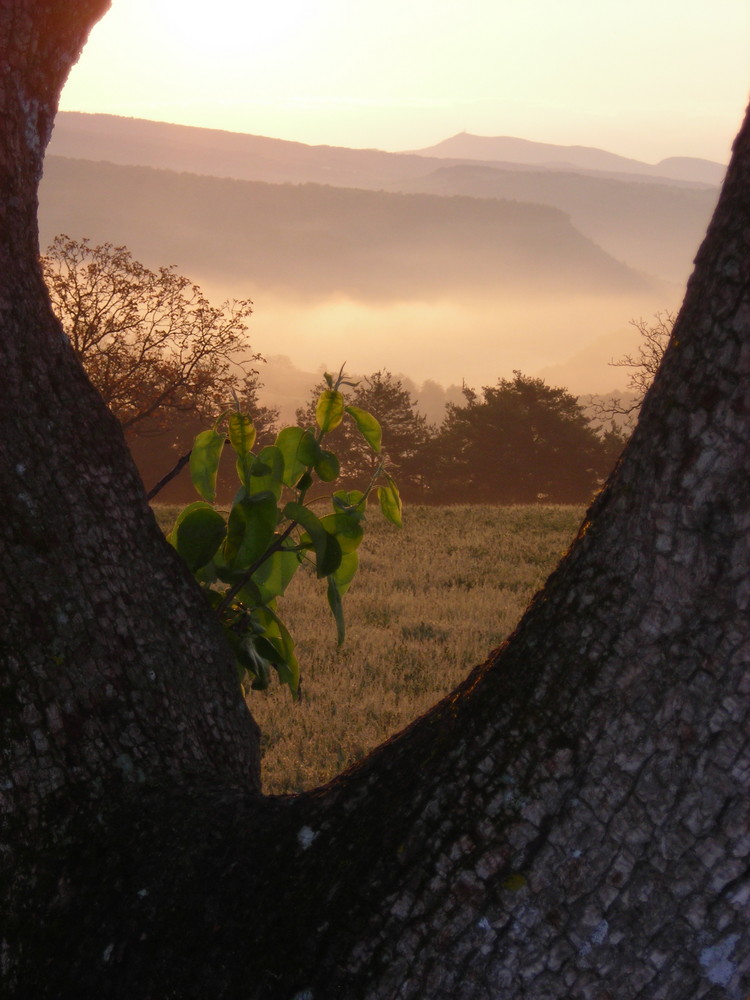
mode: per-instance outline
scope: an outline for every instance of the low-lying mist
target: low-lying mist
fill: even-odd
[[[633,350],[639,338],[628,321],[670,307],[673,303],[639,296],[566,297],[557,299],[468,297],[464,300],[449,298],[432,302],[409,301],[374,305],[342,298],[305,304],[293,303],[262,292],[253,295],[255,311],[249,323],[252,346],[269,359],[282,354],[291,360],[294,367],[308,374],[337,369],[345,362],[350,372],[362,375],[381,369],[409,376],[417,385],[429,379],[445,386],[465,384],[475,388],[491,384],[517,370],[529,375],[538,375],[577,394],[607,392],[625,388],[627,370],[609,367],[609,362]],[[259,367],[262,380],[283,412],[298,404],[301,384],[310,385],[309,377],[299,381],[289,368],[278,376],[273,361]],[[206,285],[210,297],[217,300],[241,294],[237,289]],[[285,400],[287,386],[294,403]]]
[[[59,233],[127,246],[135,258],[153,269],[169,264],[202,286],[211,301],[252,298],[256,307],[249,329],[253,348],[268,357],[287,356],[300,371],[314,374],[346,364],[357,375],[386,369],[414,380],[480,388],[516,371],[540,376],[577,394],[602,393],[624,388],[628,372],[607,365],[633,349],[638,339],[628,321],[673,308],[682,295],[675,278],[685,270],[700,236],[703,202],[693,204],[689,189],[601,182],[597,212],[588,204],[594,191],[582,177],[575,184],[576,200],[541,204],[463,194],[401,193],[320,185],[255,182],[48,156],[40,198],[40,233],[43,248]],[[668,254],[670,267],[651,273],[643,242]],[[667,245],[685,199],[693,209],[684,216],[677,257]],[[288,371],[272,403],[288,410],[279,392],[295,380]],[[650,210],[660,237],[640,233]],[[274,377],[266,365],[264,376],[270,392]],[[591,209],[581,219],[580,201]],[[571,210],[586,232],[577,229]]]

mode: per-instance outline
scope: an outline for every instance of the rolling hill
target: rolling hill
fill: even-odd
[[[506,137],[480,137],[462,133],[426,150],[401,153],[306,144],[267,137],[100,114],[59,112],[48,152],[53,155],[147,166],[242,179],[297,183],[310,182],[359,187],[375,187],[422,174],[446,165],[445,159],[454,164],[490,161],[501,167],[554,170],[613,173],[631,181],[646,178],[655,183],[719,186],[725,169],[721,164],[690,158],[673,157],[655,166],[593,148],[559,146]]]
[[[47,158],[40,196],[40,227],[43,246],[58,232],[128,245],[135,255],[151,264],[173,263],[197,280],[246,286],[251,297],[261,288],[311,300],[339,295],[370,302],[415,299],[426,301],[466,291],[478,296],[503,290],[539,296],[625,294],[653,291],[657,283],[617,261],[575,229],[567,215],[554,207],[501,200],[370,191],[317,185],[268,184],[54,157]]]
[[[573,226],[614,258],[664,281],[682,283],[688,275],[693,256],[710,217],[718,192],[717,186],[694,182],[697,176],[719,177],[724,167],[698,160],[674,158],[654,167],[601,150],[558,146],[502,137],[490,138],[461,134],[431,149],[412,154],[309,145],[270,138],[110,116],[61,112],[50,145],[50,155],[279,184],[313,183],[355,189],[524,201],[559,208],[570,216]],[[527,162],[496,162],[494,155]],[[451,150],[470,158],[449,157]],[[675,177],[666,176],[671,163]]]
[[[565,212],[579,231],[615,257],[633,267],[666,281],[681,283],[686,280],[698,245],[711,217],[717,196],[716,188],[696,188],[648,183],[627,183],[600,175],[590,176],[564,171],[535,172],[524,170],[499,169],[491,164],[446,165],[422,177],[400,182],[399,190],[436,194],[508,199],[552,206]]]
[[[628,320],[676,305],[717,195],[717,187],[705,184],[701,161],[677,159],[654,167],[606,154],[585,163],[544,144],[521,142],[523,155],[534,163],[500,162],[482,156],[509,155],[508,148],[461,146],[472,158],[452,157],[445,146],[434,155],[314,146],[262,137],[98,115],[63,113],[58,117],[42,184],[40,221],[43,246],[57,233],[126,245],[151,267],[173,263],[214,297],[251,297],[257,306],[252,322],[253,345],[268,356],[285,353],[308,372],[346,360],[355,371],[368,372],[382,367],[447,384],[483,384],[518,367],[526,372],[557,370],[584,392],[607,391],[617,383],[607,361],[632,347]]]
[[[430,161],[422,156],[390,153],[376,150],[311,145],[266,137],[106,115],[59,112],[48,151],[50,155],[110,162],[132,166],[144,166],[239,179],[284,183],[313,183],[376,189],[402,178],[417,176],[430,169]],[[443,166],[442,161],[435,159],[432,167]]]
[[[699,183],[716,186],[722,182],[726,167],[718,163],[700,158],[673,157],[651,164],[618,155],[598,148],[573,145],[567,146],[538,142],[507,136],[480,136],[462,132],[435,145],[415,152],[420,156],[469,160],[492,161],[517,164],[542,165],[550,169],[577,170],[636,175]]]

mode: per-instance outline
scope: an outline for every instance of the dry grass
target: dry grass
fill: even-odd
[[[277,685],[266,693],[253,693],[249,702],[263,732],[264,786],[268,792],[300,791],[325,781],[417,717],[448,692],[507,635],[572,540],[584,510],[578,507],[546,506],[520,507],[459,506],[451,507],[408,507],[403,530],[394,529],[373,510],[360,552],[360,570],[344,602],[348,636],[342,649],[336,649],[335,627],[327,607],[324,585],[309,573],[298,573],[279,608],[296,641],[302,676],[301,698],[293,703],[288,690]],[[159,517],[167,528],[175,508],[164,508]]]

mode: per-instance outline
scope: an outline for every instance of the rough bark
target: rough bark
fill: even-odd
[[[19,191],[19,207],[5,213],[0,268],[0,324],[8,391],[0,402],[3,492],[10,506],[0,530],[7,643],[3,652],[2,870],[5,893],[2,963],[6,996],[249,997],[267,1000],[565,998],[745,998],[750,990],[748,754],[750,338],[750,118],[746,122],[664,363],[635,434],[610,482],[592,507],[575,544],[508,642],[443,703],[352,771],[316,793],[274,800],[256,794],[254,730],[240,708],[220,641],[188,580],[158,538],[117,432],[75,366],[44,301],[29,232],[44,133],[38,128],[25,140],[24,106],[8,81],[42,72],[32,59],[11,58],[0,100],[16,141],[32,146],[15,181],[13,147],[0,147],[2,200]],[[23,12],[42,41],[47,32],[37,4],[0,2],[0,40],[16,37]],[[104,4],[77,5],[78,43]],[[45,81],[48,120],[62,71]]]
[[[0,548],[2,563],[3,668],[0,680],[4,838],[12,854],[20,823],[34,834],[48,812],[56,816],[54,827],[62,836],[66,817],[119,785],[195,773],[258,788],[257,741],[251,719],[237,700],[235,673],[204,603],[186,582],[184,567],[169,553],[144,501],[141,486],[117,426],[87,381],[50,309],[37,261],[37,187],[60,88],[94,21],[109,5],[103,2],[17,2],[0,2],[0,354],[4,384],[0,400],[0,492],[4,504]]]

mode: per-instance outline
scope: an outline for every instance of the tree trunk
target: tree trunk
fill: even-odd
[[[316,793],[268,799],[258,795],[256,731],[241,702],[222,641],[189,578],[155,528],[119,433],[77,366],[49,311],[36,263],[36,186],[57,93],[91,23],[107,4],[0,0],[2,86],[0,327],[6,388],[0,401],[4,644],[2,682],[3,908],[0,963],[6,996],[142,998],[191,997],[328,1000],[563,998],[744,999],[750,990],[748,754],[750,329],[750,118],[746,121],[661,372],[643,407],[640,424],[609,484],[594,503],[570,552],[508,641],[451,696],[360,765]]]
[[[0,402],[0,491],[4,504],[0,543],[2,555],[2,673],[0,681],[2,767],[3,855],[12,893],[23,892],[31,874],[17,855],[27,847],[65,841],[70,823],[103,798],[116,801],[118,789],[148,782],[184,782],[187,776],[235,782],[258,792],[258,734],[237,696],[235,672],[214,621],[177,557],[168,551],[143,498],[143,491],[116,423],[89,384],[51,311],[38,264],[37,187],[60,89],[93,21],[109,6],[103,0],[2,2],[0,8],[0,345],[4,382]]]

